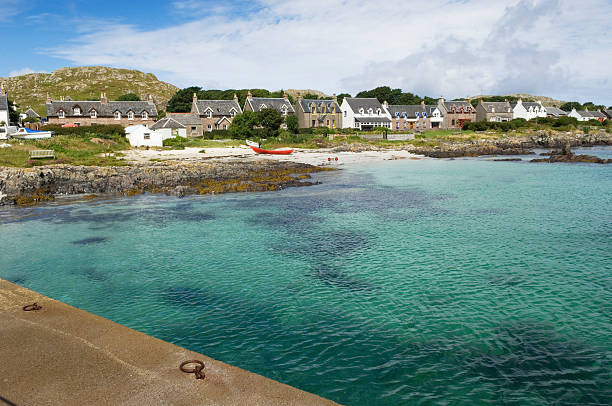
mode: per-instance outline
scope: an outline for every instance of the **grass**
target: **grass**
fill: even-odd
[[[119,136],[103,139],[97,142],[92,142],[90,137],[58,135],[49,139],[39,140],[10,140],[11,148],[0,148],[0,166],[23,167],[28,167],[62,163],[74,165],[104,166],[125,165],[126,163],[119,159],[118,151],[129,149],[129,144],[124,137]],[[55,150],[56,159],[41,159],[29,160],[29,150]]]

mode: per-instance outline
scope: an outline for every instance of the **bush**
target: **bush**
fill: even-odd
[[[62,127],[58,125],[48,125],[41,127],[41,130],[48,131],[54,131],[56,135],[65,135],[85,137],[94,137],[110,139],[120,136],[122,137],[126,134],[124,128],[120,125],[99,125],[75,127]]]
[[[299,124],[297,116],[293,115],[290,115],[286,117],[286,121],[287,129],[292,133],[297,134],[299,131]]]
[[[184,149],[185,145],[188,141],[188,139],[184,137],[176,136],[176,137],[163,140],[163,146],[173,147],[173,149]]]

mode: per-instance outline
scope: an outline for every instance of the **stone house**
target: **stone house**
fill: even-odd
[[[557,119],[564,116],[567,116],[568,114],[567,112],[556,107],[554,107],[548,106],[547,108],[546,106],[546,111],[547,117],[555,118]]]
[[[237,95],[235,93],[233,100],[198,100],[196,93],[194,92],[191,112],[199,116],[203,130],[209,132],[215,130],[228,130],[231,123],[234,117],[239,114],[243,114],[239,104]]]
[[[199,115],[195,113],[167,113],[165,118],[173,119],[175,121],[183,125],[185,129],[185,135],[188,137],[202,137],[204,133],[203,123]]]
[[[538,118],[546,118],[547,114],[546,107],[544,107],[540,101],[536,102],[524,102],[520,99],[515,103],[511,104],[513,111],[513,119],[521,118],[527,120]]]
[[[480,99],[476,108],[476,121],[499,122],[505,122],[513,120],[513,110],[511,105],[508,101],[502,102],[484,102]]]
[[[48,97],[46,105],[48,122],[53,125],[76,124],[82,126],[119,124],[125,127],[138,124],[142,124],[146,126],[152,124],[156,121],[158,112],[151,96],[148,101],[109,101],[103,92],[100,101],[76,101],[63,99],[58,101],[52,100]]]
[[[392,123],[391,116],[387,109],[375,98],[344,98],[341,106],[342,114],[342,128],[352,128],[362,130],[370,130],[379,127],[390,129]],[[389,105],[385,102],[387,106]]]
[[[423,102],[418,105],[389,105],[387,108],[391,116],[392,122],[392,129],[396,131],[410,130],[423,131],[441,128],[443,118],[440,111],[436,105],[427,105]]]
[[[283,98],[271,98],[253,97],[250,91],[249,91],[245,102],[244,111],[258,112],[264,109],[269,108],[274,109],[280,112],[283,116],[287,116],[291,114],[295,114],[295,109],[291,104],[286,93],[285,93]]]
[[[299,128],[319,128],[323,127],[330,128],[342,128],[342,112],[335,96],[332,100],[326,100],[304,99],[300,96],[298,96],[296,106],[296,113],[298,120]]]
[[[471,101],[469,99],[464,101],[447,101],[443,98],[440,98],[437,106],[443,118],[442,129],[460,129],[464,123],[476,121],[476,109],[471,105]]]

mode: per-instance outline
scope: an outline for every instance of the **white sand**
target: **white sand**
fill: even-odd
[[[291,155],[274,155],[256,154],[249,148],[245,146],[239,147],[205,148],[186,148],[182,150],[143,150],[135,149],[127,151],[123,151],[125,159],[132,162],[145,162],[153,160],[201,161],[211,159],[246,159],[255,158],[297,162],[320,166],[325,165],[336,165],[355,164],[369,161],[373,161],[414,158],[423,158],[423,156],[412,154],[404,150],[353,152],[333,152],[328,149],[295,149]],[[206,153],[199,153],[204,149]]]

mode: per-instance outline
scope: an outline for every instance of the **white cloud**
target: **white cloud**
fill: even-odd
[[[22,0],[0,0],[0,21],[6,21],[15,15],[20,11]]]
[[[24,68],[16,70],[11,71],[10,70],[9,77],[12,77],[24,75],[34,73],[47,73],[49,72],[38,70],[34,70],[28,67],[24,67]]]
[[[104,29],[86,32],[74,43],[52,50],[51,54],[81,65],[102,64],[156,72],[163,78],[182,86],[195,84],[210,87],[316,88],[327,92],[356,91],[384,84],[425,95],[456,97],[483,93],[530,92],[563,98],[600,100],[612,104],[612,86],[607,69],[612,62],[612,38],[608,33],[612,11],[607,0],[516,0],[508,1],[470,0],[427,0],[371,2],[351,0],[260,0],[257,5],[244,12],[223,13],[222,7],[214,9],[206,16],[196,16],[190,21],[172,27],[143,29],[128,25],[108,24]],[[181,11],[198,9],[208,2],[184,0],[172,3],[175,9]]]

